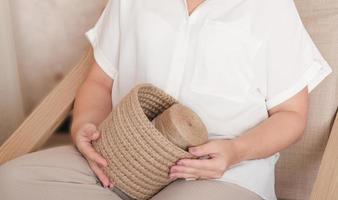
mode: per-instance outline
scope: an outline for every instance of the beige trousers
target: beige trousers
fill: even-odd
[[[73,146],[68,146],[64,146],[52,148],[28,154],[8,162],[0,166],[0,198],[4,200],[17,200],[21,199],[32,200],[125,200],[131,199],[115,188],[111,190],[103,188],[95,175],[88,166],[87,162]],[[186,181],[182,179],[178,179],[163,189],[152,198],[152,200],[196,200],[200,199],[215,200],[262,200],[259,196],[248,190],[234,184],[217,181],[207,180]]]

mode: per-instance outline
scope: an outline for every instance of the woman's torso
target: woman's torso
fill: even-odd
[[[121,11],[121,28],[118,70],[119,74],[115,89],[120,89],[115,92],[115,103],[128,92],[133,85],[140,82],[149,82],[164,89],[173,96],[196,111],[206,123],[210,134],[217,136],[234,138],[268,117],[264,96],[255,79],[256,70],[252,60],[262,41],[250,31],[250,12],[236,16],[226,17],[228,13],[217,7],[219,0],[204,2],[188,18],[183,1],[145,0],[143,1],[124,1],[121,6],[125,9]],[[230,9],[237,4],[227,6],[224,10]]]
[[[120,31],[118,61],[118,78],[114,81],[113,94],[113,104],[116,105],[123,96],[134,86],[139,83],[149,82],[161,88],[195,111],[202,119],[209,131],[209,138],[233,138],[242,134],[268,117],[264,95],[264,87],[260,87],[265,78],[263,58],[258,61],[254,59],[264,40],[264,17],[253,0],[231,0],[227,1],[219,0],[208,0],[200,5],[188,16],[185,0],[126,0],[120,2]],[[233,182],[248,188],[268,199],[275,199],[274,188],[274,165],[279,156],[279,152],[268,158],[245,161],[228,170],[220,180]]]

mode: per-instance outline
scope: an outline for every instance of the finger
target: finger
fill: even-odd
[[[189,167],[183,166],[175,166],[171,168],[170,171],[171,174],[179,173],[190,174],[194,175],[198,177],[203,177],[211,175],[215,172],[211,170],[204,170],[196,168]]]
[[[103,171],[97,164],[93,162],[89,162],[89,164],[91,168],[96,175],[99,179],[103,185],[104,187],[108,187],[111,184],[108,177],[107,176]]]
[[[182,173],[176,172],[178,173],[174,173],[170,175],[170,178],[177,178],[192,179],[197,179],[198,177],[198,176],[194,174],[190,174]]]
[[[100,135],[100,132],[98,130],[94,129],[95,130],[90,130],[84,131],[84,137],[90,141],[98,139]]]
[[[189,152],[194,155],[199,156],[203,156],[214,153],[217,153],[217,148],[216,150],[215,145],[214,143],[209,141],[209,142],[206,143],[198,146],[192,147],[189,148]]]
[[[100,136],[100,132],[98,131],[96,131],[92,133],[90,139],[91,140],[97,140]]]
[[[222,175],[216,172],[212,171],[205,171],[203,172],[188,173],[186,172],[177,172],[170,174],[170,177],[173,178],[178,177],[176,178],[193,179],[211,179],[220,178]]]
[[[111,181],[109,185],[109,188],[113,188],[115,183],[112,181]]]
[[[84,142],[89,143],[93,140],[95,140],[99,138],[100,134],[98,131],[94,130],[90,131],[86,130],[83,130],[81,136],[83,137],[79,137],[79,142]]]
[[[96,126],[94,125],[95,124],[90,123],[86,124],[83,128],[84,129],[82,129],[85,134],[85,135],[90,134],[91,134],[97,130]]]
[[[90,144],[86,146],[83,149],[83,153],[88,160],[95,162],[103,167],[107,167],[107,165],[108,165],[106,160],[98,153],[96,151]]]
[[[216,160],[212,159],[201,160],[199,159],[182,159],[178,161],[176,166],[185,166],[189,167],[194,168],[205,170],[214,170],[217,165],[217,164]]]

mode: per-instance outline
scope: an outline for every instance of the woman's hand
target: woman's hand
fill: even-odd
[[[210,157],[207,159],[180,159],[175,165],[170,168],[170,173],[169,175],[171,179],[183,178],[188,179],[209,179],[220,178],[229,167],[234,164],[240,162],[240,157],[235,145],[232,140],[224,139],[217,139],[215,140],[210,140],[206,143],[201,145],[189,148],[189,152],[199,157],[206,156]]]
[[[107,167],[107,162],[101,155],[96,152],[91,143],[91,141],[96,140],[100,137],[100,133],[95,125],[91,123],[86,123],[80,127],[75,136],[75,144],[78,149],[83,156],[85,157],[88,162],[90,167],[102,183],[105,188],[109,187],[109,188],[113,187],[113,183],[112,183],[104,172],[104,168]]]

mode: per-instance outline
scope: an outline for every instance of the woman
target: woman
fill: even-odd
[[[153,197],[154,200],[193,199],[234,199],[239,200],[260,199],[275,200],[274,179],[274,168],[279,156],[279,152],[301,139],[306,124],[308,108],[308,94],[330,73],[331,69],[314,44],[304,27],[292,0],[208,0],[204,2],[200,0],[110,0],[96,25],[86,34],[94,49],[95,62],[86,80],[78,92],[76,99],[71,133],[76,148],[70,146],[55,148],[30,154],[6,163],[0,170],[0,193],[7,199],[91,199],[114,200],[130,198],[114,187],[113,181],[109,181],[103,170],[108,163],[91,147],[91,142],[101,136],[96,128],[125,94],[138,83],[149,82],[163,89],[181,102],[194,110],[203,120],[209,131],[209,142],[199,146],[190,148],[190,152],[198,156],[210,155],[210,159],[202,160],[181,159],[170,170],[170,177],[176,180]],[[189,182],[183,179],[198,179]]]

